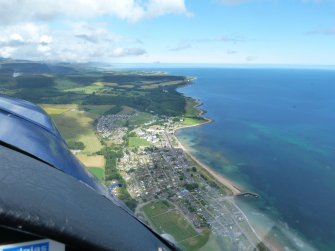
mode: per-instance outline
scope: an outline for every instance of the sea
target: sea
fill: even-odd
[[[180,130],[177,135],[181,142],[186,145],[197,158],[247,191],[259,194],[259,198],[240,198],[235,201],[246,215],[251,223],[264,240],[277,242],[285,250],[311,250],[334,251],[335,247],[335,69],[329,68],[270,68],[241,68],[220,67],[216,68],[173,68],[159,69],[173,74],[196,77],[191,85],[178,89],[183,94],[197,99],[203,104],[199,108],[205,111],[204,116],[214,121],[204,125]]]

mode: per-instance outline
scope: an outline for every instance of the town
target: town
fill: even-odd
[[[138,203],[135,213],[142,221],[152,226],[159,232],[164,233],[164,226],[160,226],[160,221],[156,222],[157,216],[152,216],[149,212],[164,203],[167,210],[161,212],[160,217],[171,216],[171,212],[184,218],[195,231],[201,234],[205,229],[209,229],[215,238],[222,239],[236,250],[254,250],[259,242],[259,240],[242,211],[235,205],[233,196],[230,191],[219,183],[207,173],[182,149],[174,131],[183,127],[177,119],[164,117],[154,117],[151,122],[134,128],[128,133],[132,139],[137,139],[137,144],[128,144],[123,151],[123,157],[117,160],[117,168],[126,183],[128,192]],[[116,115],[103,116],[98,120],[97,130],[103,138],[118,138],[116,142],[120,144],[125,138],[127,128],[123,126],[133,115]],[[118,196],[117,180],[109,187],[114,196]],[[183,243],[185,240],[177,238],[177,242]],[[167,233],[173,236],[175,233]],[[186,239],[191,238],[186,235]]]

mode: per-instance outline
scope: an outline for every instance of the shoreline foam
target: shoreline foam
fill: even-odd
[[[193,106],[199,111],[198,116],[206,121],[204,121],[204,122],[192,125],[183,126],[179,127],[174,130],[174,136],[177,142],[179,148],[181,148],[186,154],[188,156],[196,163],[211,175],[213,176],[213,178],[226,187],[231,191],[233,196],[239,195],[243,193],[244,191],[237,185],[232,181],[228,179],[221,174],[214,170],[206,164],[197,158],[190,150],[187,146],[183,145],[179,138],[177,137],[176,132],[179,130],[188,128],[201,126],[207,124],[212,123],[215,121],[211,119],[202,116],[206,113],[206,111],[200,108],[198,108],[204,104],[200,100],[194,99],[197,103]],[[185,96],[184,93],[183,96]]]
[[[193,155],[189,149],[187,147],[183,145],[176,135],[174,136],[177,140],[178,145],[186,154],[188,156],[196,163],[210,174],[214,177],[213,178],[226,187],[231,191],[234,196],[238,195],[244,192],[243,191],[243,190],[233,182],[217,172]],[[193,126],[187,126],[186,128],[191,127],[195,127]],[[185,128],[183,127],[184,128],[178,128],[177,130]]]
[[[190,150],[187,146],[183,145],[182,143],[176,135],[177,130],[179,130],[187,128],[200,126],[206,124],[213,122],[211,119],[205,118],[206,120],[205,122],[194,125],[177,128],[174,132],[174,136],[178,144],[178,147],[182,149],[185,153],[188,156],[196,163],[202,168],[206,171],[217,181],[222,185],[229,189],[232,194],[233,198],[238,195],[244,194],[246,192],[232,181],[225,177],[221,174],[214,170],[209,166],[204,163],[192,154]],[[256,229],[250,222],[248,218],[241,208],[234,202],[236,206],[244,216],[249,226],[261,244],[262,241],[270,250],[277,251],[284,251],[280,246],[276,240],[268,238],[262,238],[260,233]]]
[[[228,188],[233,193],[233,198],[237,198],[236,195],[245,193],[246,191],[235,185],[234,182],[228,179],[221,174],[210,167],[197,158],[190,150],[191,146],[187,145],[187,143],[183,144],[176,134],[177,130],[183,129],[191,127],[201,126],[208,123],[212,123],[214,121],[203,116],[206,112],[206,110],[198,108],[204,104],[200,100],[187,96],[183,93],[181,93],[183,96],[194,99],[196,102],[195,108],[199,111],[198,116],[206,120],[202,123],[200,123],[188,126],[181,126],[174,131],[174,135],[180,148],[194,161],[202,168],[210,174],[216,180],[224,186]],[[249,225],[253,230],[260,242],[263,242],[270,250],[277,251],[281,251],[285,249],[286,245],[282,244],[280,239],[275,238],[278,236],[270,236],[264,233],[260,228],[263,228],[262,224],[247,216],[239,205],[235,201],[234,203],[236,206],[244,215],[247,220]],[[305,250],[315,251],[314,247],[310,245],[310,243],[300,236],[295,233],[290,240],[302,242]],[[273,223],[276,224],[273,218],[269,216]],[[184,88],[193,83],[189,83],[189,84],[182,87]],[[238,194],[234,194],[234,190],[236,193]],[[290,236],[293,233],[289,233]],[[258,211],[257,207],[255,210]]]
[[[216,171],[202,161],[197,158],[191,151],[188,146],[183,144],[176,134],[177,131],[183,129],[200,126],[214,122],[214,120],[202,116],[207,112],[199,107],[204,103],[196,99],[195,98],[196,104],[194,107],[199,111],[198,116],[206,120],[204,122],[192,125],[184,126],[179,127],[175,129],[173,133],[178,145],[178,147],[182,149],[186,155],[190,157],[193,161],[207,172],[218,182],[225,187],[231,192],[233,197],[245,193],[245,190],[240,187],[233,182]],[[252,230],[259,241],[260,242],[265,242],[265,245],[272,250],[281,251],[281,249],[277,249],[279,245],[273,240],[266,240],[260,237],[259,233],[256,230],[251,224],[248,218],[241,208],[238,207],[234,201],[234,203],[236,206],[243,214],[247,221],[249,226]]]

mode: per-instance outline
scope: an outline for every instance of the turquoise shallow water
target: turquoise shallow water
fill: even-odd
[[[256,69],[192,68],[159,68],[154,70],[165,71],[173,74],[198,77],[192,85],[178,90],[184,94],[198,99],[205,104],[201,108],[207,111],[206,116],[214,120],[213,123],[178,131],[178,138],[186,144],[199,159],[246,189],[261,194],[259,199],[241,199],[235,200],[256,228],[267,238],[274,238],[287,250],[320,250],[331,251],[335,250],[335,69]]]
[[[178,133],[178,137],[190,146],[196,156],[219,172],[248,189],[260,194],[262,199],[244,199],[237,202],[253,220],[267,224],[269,233],[282,241],[282,245],[295,249],[306,250],[308,243],[318,250],[335,250],[335,110],[335,71],[326,70],[244,69],[167,69],[171,73],[198,77],[193,85],[180,89],[185,95],[197,98],[205,104],[201,108],[207,111],[206,116],[212,118],[215,122],[199,127],[184,129]]]

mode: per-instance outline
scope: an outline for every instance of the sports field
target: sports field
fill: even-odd
[[[180,212],[176,210],[174,206],[165,202],[152,202],[143,207],[143,211],[150,220],[154,226],[156,230],[160,233],[168,233],[172,235],[175,239],[178,242],[191,237],[198,235],[198,234],[191,225]]]
[[[146,146],[150,146],[150,142],[149,142],[145,139],[144,139],[137,137],[129,137],[128,144],[129,147],[133,147]]]
[[[197,232],[193,227],[178,210],[176,210],[175,206],[170,203],[166,201],[156,201],[145,205],[142,210],[152,224],[156,231],[157,231],[161,234],[166,233],[172,235],[180,247],[181,246],[184,250],[195,250],[200,247],[204,245],[208,240],[210,231],[207,228],[200,232]]]

